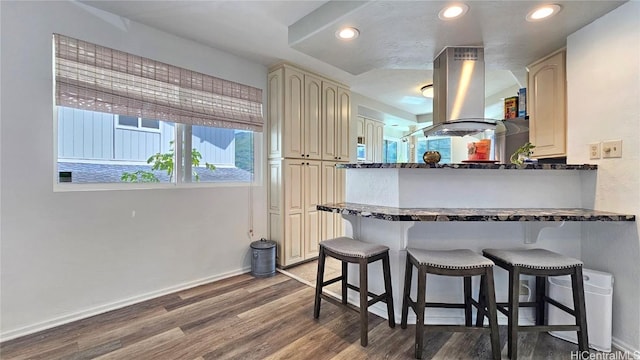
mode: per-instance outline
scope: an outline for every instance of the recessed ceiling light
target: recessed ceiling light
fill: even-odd
[[[438,15],[440,19],[445,20],[449,20],[461,17],[469,10],[469,6],[465,4],[453,4],[455,5],[450,5],[442,9],[441,10]]]
[[[336,32],[336,37],[340,39],[347,40],[351,40],[357,38],[359,35],[359,30],[353,27],[346,27],[341,29]]]
[[[423,96],[429,98],[433,98],[434,96],[433,84],[430,84],[423,86],[420,90]]]
[[[547,4],[549,5],[544,5],[536,8],[529,12],[526,17],[527,21],[533,22],[545,19],[560,12],[562,8],[560,5],[554,4]]]

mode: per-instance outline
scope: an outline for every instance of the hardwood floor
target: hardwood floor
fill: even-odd
[[[27,359],[181,359],[189,360],[238,359],[413,359],[414,328],[410,326],[407,330],[389,328],[385,320],[370,313],[369,334],[369,347],[360,347],[358,313],[323,300],[319,321],[312,319],[314,288],[278,272],[275,277],[258,279],[245,274],[168,295],[0,344],[0,358],[4,360]],[[487,334],[426,333],[424,359],[475,359],[490,358],[489,340]],[[522,336],[519,351],[521,359],[568,359],[577,346],[544,334],[529,333]],[[501,327],[503,355],[506,359],[506,334]]]

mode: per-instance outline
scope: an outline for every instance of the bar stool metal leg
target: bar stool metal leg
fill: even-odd
[[[367,270],[368,270],[367,263],[366,259],[362,258],[359,262],[359,271],[360,285],[359,283],[360,291],[360,316],[361,344],[363,347],[368,345],[368,280],[367,282],[368,277]]]
[[[402,310],[401,319],[401,328],[406,330],[407,326],[407,322],[409,305],[411,300],[410,299],[411,284],[412,280],[413,266],[409,258],[407,256],[405,271],[405,278],[403,292]]]
[[[318,266],[316,282],[316,286],[314,306],[314,318],[317,319],[319,318],[321,299],[324,277],[324,271],[326,255],[324,249],[320,246],[318,261]]]
[[[421,358],[422,356],[424,333],[424,320],[426,296],[426,266],[418,266],[418,276],[417,299],[416,304],[414,310],[416,314],[416,325],[415,348],[415,358]]]
[[[348,277],[348,263],[345,261],[341,261],[342,269],[341,285],[342,289],[342,304],[347,304],[347,293],[348,285],[347,281]]]
[[[494,360],[499,360],[501,356],[499,334],[497,319],[497,308],[495,296],[495,292],[493,272],[493,268],[488,267],[486,271],[486,275],[482,275],[481,280],[483,282],[485,290],[482,301],[486,303],[486,308],[488,313],[492,354]]]
[[[512,359],[517,359],[518,327],[519,305],[519,271],[517,267],[514,267],[509,273],[509,298],[508,311],[509,315],[508,318],[508,357]]]
[[[577,266],[573,275],[571,275],[572,283],[574,307],[575,310],[576,324],[581,328],[577,331],[578,345],[580,351],[588,351],[589,347],[588,335],[586,330],[587,326],[586,315],[582,267]]]
[[[388,321],[391,328],[395,328],[395,316],[393,302],[393,297],[391,281],[390,262],[389,258],[388,253],[382,258],[383,273],[385,285],[386,302],[388,315]]]
[[[541,276],[537,276],[535,282],[536,280],[536,325],[545,325],[545,300],[544,298],[546,294],[546,278]]]
[[[471,292],[471,276],[465,276],[463,281],[464,283],[464,292],[465,314],[465,325],[469,327],[472,326],[472,315]]]

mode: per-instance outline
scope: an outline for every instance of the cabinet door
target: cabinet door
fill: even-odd
[[[350,94],[349,90],[338,87],[337,119],[336,130],[336,141],[338,161],[346,162],[350,161],[351,150],[350,143],[351,145],[350,132],[350,114],[351,110],[350,101]]]
[[[359,116],[358,116],[356,121],[356,129],[357,137],[361,137],[364,138],[365,136],[365,119]]]
[[[335,162],[322,162],[322,203],[336,203],[336,171],[338,170]],[[335,214],[328,212],[321,212],[321,228],[322,226],[321,237],[322,240],[330,239],[336,237],[335,230]]]
[[[319,78],[306,74],[305,78],[304,111],[305,115],[304,124],[304,158],[319,160],[322,156],[321,151],[321,134],[322,130],[321,126],[322,96],[322,82]]]
[[[374,148],[374,157],[373,162],[382,162],[382,156],[384,140],[383,133],[384,125],[381,123],[375,123]]]
[[[346,169],[342,168],[335,168],[335,181],[334,185],[335,201],[336,203],[340,203],[345,201],[346,175]],[[335,214],[331,213],[335,218],[335,229],[334,236],[336,237],[345,236],[345,221],[341,214]]]
[[[370,120],[365,120],[365,136],[366,154],[365,158],[367,162],[374,162],[374,148],[375,129],[374,122]]]
[[[268,157],[270,158],[281,157],[282,149],[282,129],[284,112],[283,114],[284,98],[283,82],[284,70],[282,69],[278,69],[269,73],[268,78]]]
[[[338,93],[338,89],[337,85],[327,82],[322,82],[322,89],[323,93],[322,98],[322,106],[323,110],[322,117],[322,137],[323,151],[322,160],[337,160],[338,156],[336,151],[337,147],[336,130],[338,113],[337,109]]]
[[[285,220],[283,240],[284,247],[282,263],[281,265],[286,266],[304,260],[305,219],[305,198],[307,195],[305,192],[306,163],[301,160],[286,160],[284,168],[284,194]]]
[[[533,153],[533,158],[566,156],[566,87],[565,64],[565,52],[561,51],[530,66],[528,80],[528,107],[530,118],[530,142],[536,146]]]
[[[317,210],[316,206],[321,203],[321,174],[322,170],[321,161],[309,161],[305,163],[304,173],[305,181],[304,189],[305,199],[305,209],[304,213],[305,219],[305,235],[304,239],[305,245],[305,252],[304,257],[307,259],[318,256],[319,250],[319,244],[321,232],[320,217],[320,211]]]
[[[285,80],[284,93],[284,120],[282,134],[284,144],[283,157],[290,158],[302,158],[305,154],[304,141],[305,137],[304,118],[304,76],[302,72],[286,67],[284,73]]]

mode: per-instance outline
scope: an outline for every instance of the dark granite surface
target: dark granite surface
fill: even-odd
[[[337,168],[410,168],[433,169],[479,169],[502,170],[597,170],[597,165],[591,164],[549,164],[527,163],[522,165],[510,164],[472,163],[450,164],[437,164],[415,163],[350,163],[346,164],[338,164]]]
[[[635,221],[635,215],[620,214],[595,210],[576,208],[402,208],[366,205],[353,203],[318,204],[317,210],[345,214],[391,221]]]

